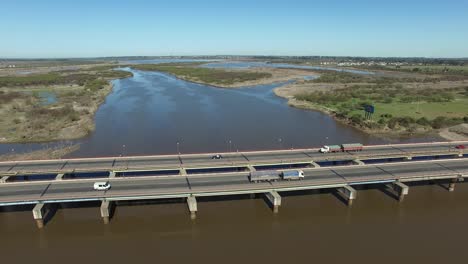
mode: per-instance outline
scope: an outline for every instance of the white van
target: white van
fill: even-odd
[[[98,190],[100,191],[105,190],[109,190],[111,186],[109,182],[105,181],[107,182],[95,182],[93,186],[94,190]]]

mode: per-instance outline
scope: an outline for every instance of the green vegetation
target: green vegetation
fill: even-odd
[[[341,83],[345,84],[354,83],[374,83],[382,85],[387,84],[391,84],[405,82],[436,83],[441,81],[441,78],[429,77],[422,78],[400,77],[390,77],[379,75],[368,75],[351,73],[347,72],[327,71],[315,71],[320,73],[320,77],[312,80],[306,81],[313,83]]]
[[[373,80],[373,79],[365,75],[359,74],[355,74],[346,72],[324,71],[318,71],[316,72],[320,72],[320,76],[316,79],[310,80],[307,82],[322,83],[353,83],[369,82]]]
[[[54,72],[41,74],[0,77],[0,142],[18,142],[47,141],[61,139],[78,138],[86,135],[94,129],[93,116],[98,107],[111,90],[110,80],[132,76],[131,72],[113,70],[114,67],[97,67],[85,68],[69,71]],[[57,102],[45,105],[38,91],[46,91],[55,95]]]
[[[387,66],[373,65],[371,66],[359,66],[358,68],[373,70],[382,70],[387,71],[402,72],[414,74],[426,75],[431,77],[425,79],[432,80],[438,80],[455,81],[464,80],[468,79],[468,65],[409,65]]]
[[[410,131],[415,131],[419,129],[427,129],[432,128],[436,129],[459,124],[464,122],[468,122],[468,87],[462,87],[447,89],[412,89],[404,88],[402,84],[367,84],[363,85],[354,85],[349,88],[337,89],[325,92],[320,91],[311,93],[304,93],[296,95],[296,99],[310,102],[319,107],[325,108],[335,113],[338,118],[347,120],[355,125],[371,129],[398,129]],[[374,105],[376,109],[372,120],[365,120],[364,105]]]
[[[394,68],[403,71],[420,73],[429,74],[436,74],[457,75],[463,75],[468,76],[468,65],[462,66],[440,65],[412,65],[406,66],[397,66]]]
[[[159,71],[175,75],[177,77],[191,81],[223,86],[224,85],[231,85],[236,83],[240,83],[248,81],[253,81],[266,78],[273,76],[269,73],[240,71],[229,71],[220,69],[216,69],[197,67],[199,63],[185,63],[183,64],[144,64],[132,66],[134,68],[139,70],[154,71]]]
[[[88,70],[76,72],[68,73],[70,72],[54,72],[50,73],[19,76],[10,76],[0,77],[0,87],[20,87],[29,86],[52,85],[70,85],[74,84],[79,85],[84,85],[88,82],[92,82],[99,78],[112,79],[125,78],[133,76],[130,72],[103,68],[99,71],[93,70]]]

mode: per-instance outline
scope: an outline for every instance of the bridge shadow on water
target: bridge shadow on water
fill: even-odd
[[[6,213],[25,212],[31,212],[35,205],[34,205],[28,204],[30,205],[14,205],[4,206],[0,207],[0,213]]]

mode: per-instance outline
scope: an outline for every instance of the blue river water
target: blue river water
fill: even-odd
[[[389,141],[359,131],[349,126],[336,122],[332,117],[319,112],[302,110],[288,106],[287,101],[276,96],[272,90],[286,83],[279,83],[234,89],[222,89],[181,80],[165,73],[139,71],[127,68],[135,77],[114,81],[114,88],[100,107],[95,116],[96,130],[84,139],[44,143],[12,144],[0,144],[0,153],[19,153],[49,147],[80,143],[81,147],[71,157],[82,157],[178,153],[177,147],[183,153],[257,150],[313,147],[325,144],[352,142],[360,142],[364,144],[385,143]],[[401,142],[433,140],[430,137],[406,139],[394,139]]]

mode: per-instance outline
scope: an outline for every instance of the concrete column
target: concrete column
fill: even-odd
[[[352,161],[354,162],[354,163],[358,165],[365,165],[365,163],[358,159],[356,159]]]
[[[116,177],[116,173],[114,171],[110,171],[109,174],[109,178],[115,178]]]
[[[313,161],[309,162],[313,165],[313,167],[317,168],[321,167],[319,164]]]
[[[350,186],[343,186],[345,187],[338,188],[338,192],[341,193],[341,194],[347,201],[348,206],[350,206],[353,204],[353,200],[356,199],[357,193],[357,191],[353,188]]]
[[[247,167],[250,171],[251,172],[252,172],[256,171],[255,167],[251,165],[248,165]]]
[[[448,187],[448,191],[451,192],[453,192],[455,189],[455,180],[453,180],[453,181],[449,183]]]
[[[180,168],[180,173],[179,171],[180,175],[185,176],[187,175],[187,172],[185,168]]]
[[[6,183],[7,181],[10,177],[11,176],[4,176],[0,178],[0,183]]]
[[[272,191],[268,193],[265,193],[265,195],[272,207],[274,213],[278,213],[279,206],[281,205],[281,197],[276,191]]]
[[[195,197],[194,196],[190,196],[188,197],[187,198],[187,204],[190,212],[190,216],[192,220],[196,218],[197,208],[197,202]]]
[[[397,193],[399,201],[401,202],[403,201],[405,196],[408,195],[409,191],[409,187],[406,185],[400,182],[394,182],[393,185],[393,190]]]
[[[57,180],[63,180],[64,175],[62,172],[61,174],[57,174],[56,179]]]
[[[36,204],[32,211],[34,219],[35,219],[37,227],[41,230],[44,226],[44,218],[46,210],[46,208],[45,204],[41,203],[37,203],[39,204]]]
[[[112,201],[102,201],[100,209],[101,216],[103,219],[103,223],[105,224],[109,224],[110,221],[111,211],[113,203]]]
[[[412,156],[406,156],[406,158],[405,156],[406,160],[412,160]]]

